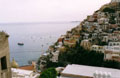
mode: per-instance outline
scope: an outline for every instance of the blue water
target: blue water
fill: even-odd
[[[60,23],[27,23],[11,24],[0,24],[0,30],[4,30],[6,32],[10,35],[9,39],[10,53],[10,59],[15,58],[15,59],[18,63],[20,66],[27,65],[28,65],[28,61],[35,60],[37,60],[40,56],[42,54],[46,51],[47,51],[48,47],[56,42],[57,40],[60,36],[65,34],[66,32],[67,31],[74,27],[75,27],[80,23],[78,22],[62,22]],[[22,46],[17,45],[18,41],[19,42],[23,42],[25,44]]]

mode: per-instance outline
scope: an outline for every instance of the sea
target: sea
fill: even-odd
[[[49,46],[54,44],[61,35],[65,35],[67,31],[68,31],[77,26],[81,22],[41,22],[37,23],[1,23],[0,26],[0,31],[4,31],[9,34],[9,40],[10,56],[10,60],[12,61],[13,57],[19,65],[20,66],[29,65],[31,61],[37,61],[41,54],[45,53],[48,50]],[[24,45],[18,45],[18,43],[24,43]]]

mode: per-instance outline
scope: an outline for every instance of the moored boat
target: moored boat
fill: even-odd
[[[24,45],[24,43],[18,43],[18,45]]]

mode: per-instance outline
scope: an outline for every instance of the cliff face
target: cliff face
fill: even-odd
[[[0,32],[0,78],[11,78],[11,73],[10,60],[9,49],[8,38],[9,36],[4,32]]]

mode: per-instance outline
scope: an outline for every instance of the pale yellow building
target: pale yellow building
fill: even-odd
[[[0,32],[0,78],[11,78],[11,68],[10,61],[9,48],[8,39],[9,35],[8,35],[4,32]]]
[[[91,42],[90,44],[89,40],[82,40],[80,46],[82,46],[84,49],[89,50],[91,49]]]
[[[76,43],[76,40],[64,40],[64,45],[68,46],[69,47],[75,47]]]

